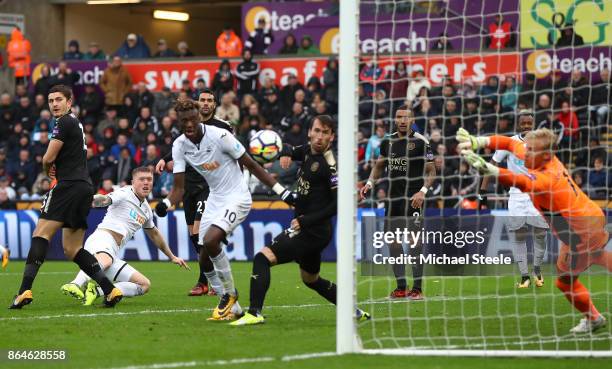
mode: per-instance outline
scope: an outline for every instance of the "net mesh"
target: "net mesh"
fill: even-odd
[[[388,298],[397,285],[391,266],[372,267],[372,255],[390,256],[387,247],[371,250],[372,231],[388,229],[389,217],[385,210],[396,198],[390,195],[386,171],[360,204],[361,248],[358,252],[357,305],[372,314],[372,320],[357,327],[364,349],[472,350],[478,352],[505,350],[521,353],[567,350],[582,354],[611,351],[612,341],[608,327],[589,335],[576,335],[569,332],[583,317],[556,286],[556,263],[562,248],[558,238],[547,230],[544,256],[538,254],[535,229],[531,226],[526,233],[526,255],[512,230],[524,208],[509,213],[509,189],[494,180],[482,187],[482,177],[457,154],[456,132],[461,126],[473,135],[515,135],[518,131],[518,111],[531,110],[536,128],[549,128],[555,133],[558,146],[557,155],[576,185],[607,213],[610,197],[610,88],[612,0],[593,2],[518,0],[483,1],[410,1],[360,0],[360,38],[358,152],[358,186],[364,186],[380,154],[380,142],[396,130],[395,112],[404,103],[415,112],[413,130],[428,138],[437,174],[427,194],[424,229],[430,227],[442,230],[486,230],[486,242],[454,254],[510,257],[510,264],[471,268],[426,266],[423,281],[423,300]],[[601,315],[608,318],[612,300],[610,275],[605,265],[590,268],[579,277]],[[517,263],[526,257],[532,285],[518,289],[522,274]],[[534,257],[542,260],[543,287],[536,287],[533,268]],[[483,149],[479,153],[489,162],[495,150]],[[406,266],[408,289],[413,285],[411,266]],[[528,224],[538,224],[539,216],[521,217]],[[404,254],[410,254],[409,245],[404,244]],[[512,157],[500,164],[505,168]]]

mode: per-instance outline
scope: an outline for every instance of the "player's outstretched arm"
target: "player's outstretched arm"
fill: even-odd
[[[93,196],[92,207],[96,208],[101,207],[106,207],[112,204],[112,200],[110,196],[107,195],[97,194]]]
[[[260,180],[263,184],[271,188],[276,194],[280,196],[282,200],[286,202],[290,205],[294,206],[298,195],[287,189],[279,183],[260,165],[252,159],[249,155],[245,153],[238,160],[239,164],[248,169],[250,173]]]
[[[159,250],[160,250],[169,258],[171,262],[185,268],[185,269],[190,270],[190,268],[184,260],[174,255],[170,249],[168,245],[164,239],[160,231],[155,227],[147,229],[145,228],[144,230],[147,236],[149,237]]]

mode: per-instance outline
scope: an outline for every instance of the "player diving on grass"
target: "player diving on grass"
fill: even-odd
[[[383,139],[380,148],[380,155],[371,171],[370,178],[360,191],[360,198],[363,200],[379,178],[383,176],[386,167],[389,184],[389,200],[386,204],[386,229],[391,230],[408,227],[414,230],[420,230],[423,217],[423,212],[425,197],[435,178],[436,172],[431,147],[428,140],[424,136],[413,130],[412,126],[415,120],[414,113],[404,104],[396,112],[395,120],[396,132]],[[406,280],[404,264],[393,264],[393,272],[398,286],[390,294],[390,299],[397,299],[408,298],[414,300],[423,300],[422,286],[423,268],[419,256],[422,252],[423,245],[419,242],[415,245],[410,245],[409,255],[416,257],[417,262],[412,265],[413,283],[413,288],[409,290]],[[394,243],[389,245],[391,256],[396,257],[404,253],[403,245]]]
[[[172,252],[160,232],[153,223],[153,212],[146,198],[151,192],[153,185],[153,170],[148,167],[137,167],[132,172],[132,185],[114,191],[107,195],[94,195],[92,207],[108,207],[107,213],[95,231],[88,238],[85,243],[85,249],[95,256],[108,279],[115,282],[115,286],[120,289],[124,297],[132,297],[146,294],[151,286],[149,279],[127,263],[119,258],[120,249],[142,228],[155,245],[168,257],[171,262],[189,270],[188,266],[183,259],[176,257]],[[100,288],[83,271],[79,271],[74,280],[62,286],[61,291],[65,294],[83,301],[84,305],[92,305],[101,294]]]
[[[562,243],[557,261],[557,275],[556,286],[560,289],[568,300],[585,317],[569,331],[576,334],[593,332],[605,326],[606,320],[593,305],[588,289],[579,281],[579,275],[594,264],[604,266],[608,271],[612,271],[612,253],[604,250],[609,238],[606,228],[606,218],[602,209],[585,194],[575,183],[562,163],[555,155],[557,136],[550,130],[543,128],[525,134],[525,144],[512,138],[501,136],[480,137],[472,136],[463,129],[459,129],[456,136],[462,156],[471,165],[485,175],[497,177],[500,183],[515,187],[524,192],[529,194],[535,207],[542,215],[554,233]],[[523,161],[527,169],[527,173],[516,173],[489,163],[473,151],[486,147],[493,150],[507,150]]]
[[[204,247],[222,284],[222,295],[209,320],[229,320],[242,315],[242,310],[237,302],[238,296],[234,283],[229,259],[221,247],[221,242],[247,217],[252,205],[251,195],[243,178],[240,166],[242,165],[263,183],[268,186],[286,202],[292,206],[295,195],[281,185],[247,154],[242,144],[226,129],[200,123],[199,107],[197,102],[187,99],[180,99],[175,107],[183,134],[174,141],[172,151],[174,176],[172,189],[167,198],[157,205],[155,211],[160,216],[165,216],[168,209],[174,204],[178,204],[184,191],[186,165],[193,167],[206,181],[211,189],[200,224],[198,243]]]
[[[541,271],[541,267],[546,249],[546,233],[549,228],[546,222],[535,208],[528,194],[523,192],[514,185],[508,190],[509,196],[508,205],[509,217],[507,228],[515,249],[517,262],[522,279],[517,284],[518,288],[530,288],[531,282],[527,257],[527,238],[529,234],[529,225],[532,229],[534,252],[533,270],[536,287],[542,287],[544,283]],[[510,151],[498,149],[493,156],[492,163],[497,166],[505,160],[509,170],[516,174],[524,174],[529,173],[524,164],[524,160],[519,158]],[[534,130],[534,116],[530,110],[521,110],[518,115],[518,126],[520,133],[510,137],[521,144],[525,145],[525,135]],[[480,191],[486,191],[491,177],[486,176],[483,180]],[[482,199],[486,203],[486,198]]]
[[[281,166],[286,170],[294,159],[301,162],[297,184],[297,199],[295,205],[295,217],[291,222],[290,227],[275,238],[270,246],[265,247],[255,255],[250,283],[250,304],[248,312],[241,318],[230,324],[234,326],[252,325],[264,323],[262,312],[265,297],[270,285],[270,270],[272,266],[294,261],[298,263],[302,280],[306,286],[315,291],[331,303],[336,305],[336,284],[319,276],[322,253],[333,237],[333,228],[331,219],[337,212],[337,185],[336,160],[330,146],[334,138],[334,121],[329,115],[320,115],[313,119],[309,133],[310,144],[293,148],[286,144],[281,155]],[[357,308],[356,317],[359,321],[371,318],[369,314]]]

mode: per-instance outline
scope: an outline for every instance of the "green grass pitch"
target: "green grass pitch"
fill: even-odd
[[[0,310],[0,351],[6,356],[6,350],[68,349],[69,360],[63,361],[9,361],[4,357],[0,357],[0,368],[72,368],[89,369],[128,368],[139,369],[228,367],[233,368],[376,368],[392,367],[437,368],[564,368],[603,368],[612,366],[611,359],[557,359],[467,358],[359,355],[335,356],[335,309],[302,284],[295,264],[273,267],[272,282],[265,306],[266,325],[234,328],[224,323],[206,321],[217,301],[216,297],[187,297],[186,293],[195,280],[197,265],[191,262],[192,272],[184,271],[169,263],[139,262],[132,264],[152,281],[152,289],[146,296],[123,300],[116,308],[86,307],[59,292],[59,287],[72,279],[77,267],[68,262],[46,262],[34,286],[34,302],[20,311]],[[360,334],[367,348],[410,346],[426,348],[482,348],[484,344],[491,349],[582,349],[612,350],[610,327],[588,339],[567,338],[565,333],[579,318],[556,290],[550,277],[544,289],[516,292],[513,277],[452,278],[429,277],[425,283],[427,301],[390,303],[382,298],[390,291],[391,281],[383,277],[360,278],[358,295],[362,306],[373,314],[374,320],[360,325]],[[609,292],[612,278],[599,275],[585,278],[586,285],[593,290],[595,303],[609,320],[612,296]],[[7,307],[20,282],[23,261],[13,261],[5,272],[0,272],[0,302]],[[233,262],[233,270],[243,307],[248,306],[248,287],[251,264]],[[335,264],[324,263],[321,274],[334,280]],[[308,357],[310,353],[330,353],[329,357]]]

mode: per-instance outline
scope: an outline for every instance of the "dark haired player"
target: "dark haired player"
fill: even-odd
[[[220,280],[217,276],[212,263],[206,252],[198,242],[199,235],[198,232],[200,222],[206,203],[210,191],[207,183],[197,171],[190,166],[187,166],[185,172],[185,191],[182,200],[185,217],[191,241],[199,258],[199,278],[195,285],[188,293],[189,296],[215,295],[217,290],[221,288]],[[216,99],[212,90],[206,88],[200,93],[198,102],[200,115],[203,124],[215,126],[233,132],[232,126],[226,121],[220,119],[215,116],[216,106]],[[165,158],[160,160],[156,166],[156,170],[159,174],[172,159],[171,153]]]
[[[247,217],[252,205],[251,195],[242,176],[241,166],[246,168],[263,183],[271,188],[287,203],[294,204],[294,194],[282,186],[248,155],[240,142],[229,131],[217,127],[200,123],[199,105],[193,100],[179,100],[175,107],[183,134],[173,142],[174,176],[172,189],[167,198],[157,204],[155,211],[160,216],[165,216],[169,207],[179,202],[184,192],[185,172],[187,165],[191,166],[209,183],[210,193],[200,224],[199,233],[199,243],[207,253],[222,284],[222,295],[218,306],[214,309],[211,320],[227,320],[242,315],[242,310],[237,302],[238,294],[235,288],[229,259],[221,247],[222,241]]]
[[[378,158],[367,182],[360,191],[361,199],[364,199],[366,195],[386,169],[389,183],[389,201],[386,207],[387,228],[419,227],[422,221],[425,196],[435,178],[436,172],[430,145],[425,137],[412,129],[415,118],[413,111],[403,104],[396,112],[395,120],[396,132],[382,140],[380,148],[380,157]],[[393,270],[397,283],[397,288],[389,294],[391,299],[404,298],[419,300],[423,299],[422,290],[423,264],[418,262],[412,265],[413,279],[413,288],[409,290],[405,279],[405,264],[393,264]],[[403,252],[403,246],[399,244],[390,244],[390,251],[392,256],[400,256]],[[422,253],[422,244],[411,245],[409,253],[417,257]]]
[[[63,85],[57,85],[50,89],[48,96],[48,103],[56,122],[48,148],[42,160],[43,171],[51,177],[55,177],[57,184],[46,194],[41,207],[41,214],[34,231],[23,275],[21,286],[9,309],[19,309],[32,302],[33,297],[31,289],[35,278],[46,257],[50,241],[56,232],[62,227],[64,255],[78,265],[80,269],[99,284],[105,296],[104,304],[110,308],[120,301],[123,296],[121,290],[115,287],[105,275],[95,257],[83,248],[84,233],[87,228],[87,218],[92,202],[94,192],[88,172],[86,156],[87,149],[82,124],[71,112],[73,97],[71,89]]]
[[[292,148],[287,146],[281,156],[281,166],[287,170],[293,159],[301,162],[297,184],[298,196],[295,207],[295,216],[289,228],[275,238],[270,246],[265,247],[255,255],[250,283],[250,304],[249,311],[242,318],[230,324],[235,326],[250,325],[265,323],[261,313],[265,297],[270,285],[270,270],[272,266],[293,261],[298,262],[302,280],[307,287],[314,290],[331,303],[336,304],[336,284],[320,277],[321,252],[326,248],[333,236],[333,228],[331,219],[337,212],[337,187],[336,160],[330,146],[334,138],[334,121],[329,115],[321,115],[314,118],[309,133],[310,144]],[[358,309],[356,316],[358,320],[368,320],[370,315]]]

